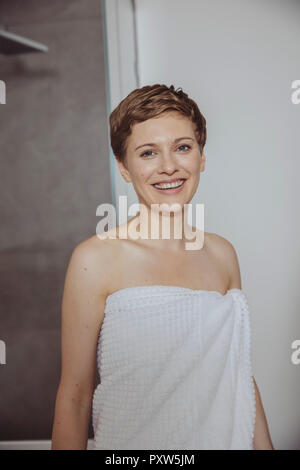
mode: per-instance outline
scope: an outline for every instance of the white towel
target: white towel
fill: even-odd
[[[249,307],[245,293],[237,288],[231,289],[224,295],[217,291],[197,290],[174,286],[155,285],[131,287],[119,290],[107,297],[104,318],[100,332],[97,353],[100,383],[94,391],[93,406],[94,449],[122,450],[127,449],[136,450],[141,449],[150,450],[253,449],[253,442],[255,419],[255,393],[251,364],[251,344]]]

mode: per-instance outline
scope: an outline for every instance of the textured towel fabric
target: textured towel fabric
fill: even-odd
[[[106,298],[105,313],[99,336],[97,355],[100,383],[95,389],[92,403],[94,436],[93,449],[121,450],[125,449],[136,450],[141,449],[150,450],[253,449],[253,442],[255,418],[255,392],[251,369],[250,316],[246,294],[238,288],[231,289],[224,295],[217,291],[197,290],[182,287],[157,285],[131,287],[118,290]]]

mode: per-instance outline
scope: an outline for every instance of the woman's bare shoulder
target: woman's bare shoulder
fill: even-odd
[[[96,234],[90,237],[77,244],[74,249],[75,250],[83,256],[90,256],[97,262],[98,257],[104,258],[102,257],[110,257],[113,251],[117,248],[117,244],[113,243],[114,239],[111,237],[103,238],[99,238]]]
[[[118,268],[118,264],[127,247],[126,241],[130,241],[130,237],[128,235],[128,226],[129,222],[122,224],[102,233],[98,233],[82,241],[74,248],[73,255],[82,264],[88,264],[93,271],[101,277],[104,275],[110,287],[116,280],[116,276],[119,270]]]
[[[99,239],[97,235],[94,235],[82,241],[75,246],[71,255],[68,270],[85,272],[85,273],[90,285],[95,287],[95,289],[100,289],[103,296],[107,295],[110,290],[110,282],[114,275],[115,269],[115,264],[118,257],[118,245],[117,240],[109,239]]]
[[[234,250],[234,248],[232,244],[229,240],[222,236],[218,234],[210,232],[205,232],[205,236],[208,243],[211,248],[217,250],[215,251],[220,251],[224,252],[230,250]]]
[[[230,284],[229,288],[241,288],[241,278],[239,262],[237,253],[233,245],[229,240],[222,236],[215,233],[211,233],[205,232],[206,241],[208,246],[211,251],[227,270],[230,280]]]

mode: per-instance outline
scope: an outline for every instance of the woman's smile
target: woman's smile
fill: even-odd
[[[182,179],[176,178],[178,179],[166,180],[153,184],[154,189],[158,191],[167,195],[170,194],[175,194],[179,193],[183,189],[186,179]]]

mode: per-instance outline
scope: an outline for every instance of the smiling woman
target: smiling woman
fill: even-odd
[[[201,119],[197,126],[190,118],[176,110],[169,108],[158,116],[151,117],[144,121],[135,124],[126,140],[126,153],[118,157],[117,161],[121,174],[127,182],[132,182],[140,202],[147,205],[163,203],[178,203],[182,205],[189,202],[196,191],[199,182],[200,174],[205,169],[205,160],[203,149],[206,133],[205,129],[196,131],[201,126],[205,126],[205,119]],[[118,144],[120,153],[124,145]]]
[[[102,240],[95,236],[79,244],[73,251],[66,278],[62,309],[62,376],[57,399],[53,435],[53,448],[85,448],[87,424],[92,410],[95,449],[119,450],[124,449],[273,449],[258,390],[251,370],[251,344],[250,313],[246,295],[242,290],[238,259],[234,248],[230,242],[217,234],[202,232],[204,243],[194,251],[186,249],[186,216],[185,205],[190,203],[198,187],[201,172],[205,170],[204,146],[206,141],[206,122],[196,103],[181,90],[157,84],[133,90],[110,115],[111,143],[122,177],[133,185],[143,210],[126,223],[117,227]],[[167,239],[162,237],[162,225],[172,211],[173,227]],[[153,236],[152,210],[154,205],[159,226],[158,236]],[[132,228],[146,227],[139,238],[132,237]],[[99,368],[100,382],[94,390],[95,365]]]

